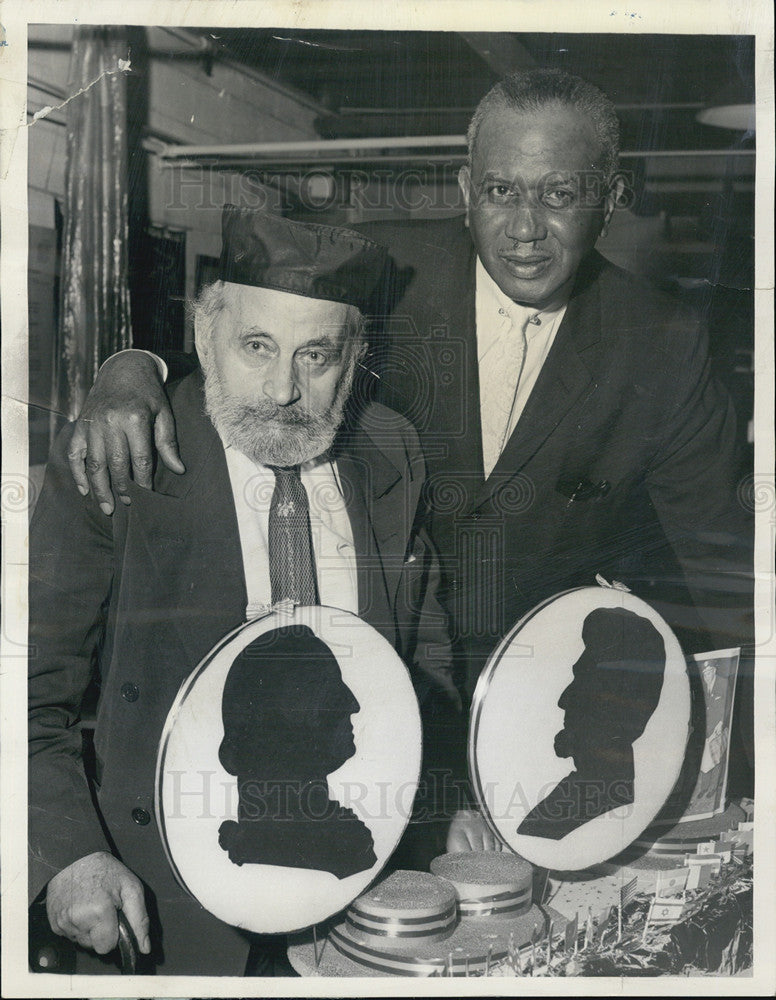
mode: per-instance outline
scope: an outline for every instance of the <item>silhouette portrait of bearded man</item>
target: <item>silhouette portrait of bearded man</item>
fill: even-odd
[[[219,825],[219,844],[235,865],[261,864],[328,871],[341,879],[372,867],[376,861],[373,839],[367,826],[350,810],[331,800],[326,778],[356,753],[351,717],[361,709],[358,701],[344,682],[339,666],[330,648],[306,626],[292,625],[268,631],[251,642],[234,660],[224,686],[222,705],[224,736],[218,756],[226,771],[238,777],[238,821],[228,820]]]
[[[559,758],[573,757],[575,769],[526,815],[518,828],[518,834],[558,840],[598,816],[634,801],[634,761],[632,743],[641,736],[659,702],[665,672],[665,645],[661,635],[649,620],[623,608],[595,609],[585,619],[581,633],[585,648],[573,668],[573,679],[560,696],[558,704],[564,711],[564,726],[555,736],[554,749]]]

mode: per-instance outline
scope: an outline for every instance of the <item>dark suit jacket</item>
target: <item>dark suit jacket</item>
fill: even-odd
[[[246,596],[238,528],[223,446],[204,412],[200,372],[180,381],[171,394],[186,475],[172,475],[160,464],[152,492],[132,487],[130,508],[117,501],[113,518],[104,517],[90,497],[81,498],[71,482],[66,457],[71,428],[64,431],[55,447],[31,526],[30,573],[30,891],[33,899],[53,875],[77,859],[98,850],[113,850],[151,889],[156,942],[161,938],[165,959],[159,973],[243,974],[248,946],[241,933],[210,916],[178,886],[167,863],[153,817],[155,757],[165,717],[182,681],[218,640],[244,620]],[[434,599],[437,568],[423,534],[414,522],[425,471],[416,434],[403,418],[371,403],[338,442],[337,460],[346,495],[356,547],[360,614],[391,642],[409,665],[421,701],[450,690],[449,645],[443,612]],[[95,731],[99,809],[95,809],[84,773],[78,715],[97,649],[101,689]]]
[[[390,247],[395,268],[390,289],[379,309],[386,315],[382,340],[376,340],[370,367],[382,377],[372,386],[376,397],[406,415],[419,431],[429,470],[430,533],[442,556],[444,594],[473,687],[485,658],[506,630],[541,600],[566,588],[595,584],[595,573],[621,581],[657,608],[677,631],[686,651],[751,642],[752,528],[736,496],[735,415],[726,391],[711,377],[704,328],[682,305],[592,252],[581,267],[564,319],[528,403],[490,478],[483,480],[480,401],[475,328],[475,250],[460,217],[448,220],[377,223],[356,227]]]

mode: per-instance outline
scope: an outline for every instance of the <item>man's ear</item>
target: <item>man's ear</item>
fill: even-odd
[[[625,186],[625,180],[622,174],[617,174],[613,180],[605,197],[604,218],[600,234],[601,237],[605,236],[608,231],[611,218],[615,209],[619,205],[624,204]]]
[[[460,169],[457,176],[458,184],[463,196],[466,209],[465,225],[469,227],[469,213],[471,194],[471,174],[469,166],[465,164]]]

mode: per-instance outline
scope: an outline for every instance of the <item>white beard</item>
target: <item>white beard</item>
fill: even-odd
[[[331,446],[343,419],[345,406],[349,397],[355,372],[355,350],[343,372],[334,399],[329,407],[320,413],[311,413],[295,404],[289,407],[279,406],[267,399],[249,403],[226,392],[213,364],[203,364],[206,412],[225,443],[239,450],[256,463],[267,466],[288,467],[298,465],[324,454]]]

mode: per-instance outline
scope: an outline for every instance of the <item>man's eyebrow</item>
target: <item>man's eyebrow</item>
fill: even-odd
[[[540,186],[542,185],[562,183],[569,183],[577,177],[579,172],[572,170],[552,170],[539,177],[536,184]],[[511,187],[515,187],[525,180],[520,174],[516,173],[510,178],[500,173],[493,171],[486,171],[482,176],[480,184],[487,183],[499,183]]]
[[[267,331],[257,326],[248,326],[240,329],[239,334],[240,337],[255,336],[266,337],[272,340],[272,335]]]
[[[512,186],[518,178],[516,175],[510,179],[495,171],[486,171],[482,177],[481,182],[489,181],[493,181],[505,184],[505,185]]]
[[[300,345],[301,348],[314,347],[325,347],[337,349],[343,346],[326,333],[319,336],[314,337]]]
[[[543,185],[564,184],[572,183],[578,180],[581,172],[573,170],[555,170],[546,174],[542,179]]]

